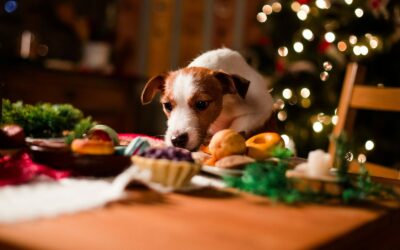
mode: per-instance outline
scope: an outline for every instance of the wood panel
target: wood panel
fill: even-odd
[[[213,48],[219,48],[223,46],[228,47],[232,47],[234,38],[233,31],[234,33],[235,13],[235,0],[215,0],[213,7],[213,15],[214,23],[212,37],[212,44]]]
[[[198,1],[182,1],[182,13],[181,28],[180,45],[180,49],[179,66],[182,67],[186,66],[189,62],[199,55],[202,50],[203,44],[203,30],[204,16],[205,6],[204,1]]]
[[[376,249],[384,244],[389,247],[400,246],[400,239],[394,235],[400,231],[400,212],[397,206],[384,207],[376,206],[365,207],[307,205],[301,206],[288,206],[270,203],[267,199],[246,195],[239,197],[219,192],[204,191],[189,195],[176,194],[162,195],[151,192],[133,191],[125,202],[116,203],[101,209],[51,219],[7,225],[0,225],[0,248],[9,247],[28,249],[66,249],[218,249],[312,249],[320,247],[332,249],[344,249],[337,246],[345,246],[349,249]]]
[[[351,99],[350,106],[356,108],[374,110],[391,111],[395,111],[400,112],[400,88],[388,87],[361,86],[354,86]]]
[[[151,19],[149,41],[149,53],[148,74],[151,76],[156,75],[160,73],[165,71],[170,70],[170,51],[172,39],[173,19],[174,12],[175,2],[174,0],[151,0]]]

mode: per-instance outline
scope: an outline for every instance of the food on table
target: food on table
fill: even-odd
[[[82,139],[74,139],[72,142],[71,146],[71,150],[76,153],[82,154],[99,155],[110,155],[114,153],[114,147],[113,142],[109,141],[98,140],[94,140],[86,138]]]
[[[25,144],[25,134],[23,129],[21,126],[14,124],[9,124],[1,126],[0,131],[0,148],[8,149],[15,148],[20,148],[24,146]]]
[[[243,136],[231,129],[223,129],[225,130],[218,131],[211,139],[209,146],[209,150],[215,160],[218,160],[226,156],[233,155],[238,155],[246,153],[246,142]]]
[[[279,145],[283,145],[283,141],[279,134],[272,132],[268,132],[264,133],[258,134],[250,138],[246,141],[246,145],[248,149],[247,154],[248,156],[253,158],[257,160],[262,160],[267,158],[270,157],[271,151],[275,146]]]
[[[195,162],[192,157],[190,151],[173,147],[165,147],[163,148],[149,148],[140,154],[132,157],[132,161],[142,170],[149,170],[151,173],[151,181],[162,184],[163,186],[177,188],[183,187],[189,182],[192,177],[200,171],[200,165]]]
[[[229,155],[231,156],[227,156],[215,162],[215,166],[217,167],[234,169],[235,168],[240,168],[250,163],[255,162],[255,160],[254,159],[247,156],[241,155]]]
[[[93,126],[88,132],[88,136],[86,136],[90,139],[95,140],[112,141],[113,142],[115,146],[119,145],[119,138],[117,133],[115,130],[108,126],[100,124]]]
[[[127,156],[131,156],[133,155],[140,154],[150,147],[150,143],[145,139],[141,137],[137,137],[131,141],[125,149],[123,154]]]

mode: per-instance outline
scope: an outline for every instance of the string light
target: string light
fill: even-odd
[[[328,3],[326,2],[328,1],[322,0],[317,0],[316,3],[315,3],[318,8],[323,9],[328,9],[330,7]]]
[[[347,50],[347,45],[344,41],[340,41],[337,45],[339,51],[343,52]]]
[[[272,10],[277,13],[279,13],[281,11],[282,7],[282,5],[278,2],[274,2],[272,5]]]
[[[353,0],[344,0],[347,5],[351,5],[353,2]]]
[[[363,154],[359,154],[358,157],[358,162],[362,164],[366,162],[366,156]]]
[[[314,122],[312,128],[313,126],[313,130],[317,133],[319,133],[323,130],[323,126],[321,122],[317,121],[318,122]]]
[[[367,140],[365,143],[365,148],[368,152],[369,151],[373,150],[375,145],[373,141],[371,140]]]
[[[302,10],[307,14],[309,14],[310,10],[309,6],[305,4],[303,4],[302,6],[301,4],[300,10]]]
[[[278,49],[278,54],[282,57],[286,57],[288,54],[288,48],[284,46],[280,47]]]
[[[297,17],[302,21],[306,20],[307,18],[307,13],[303,10],[301,10],[297,12]]]
[[[287,119],[287,115],[286,111],[279,111],[277,115],[278,119],[281,121],[285,121]]]
[[[305,29],[302,31],[302,35],[306,40],[310,41],[313,40],[314,36],[313,32],[309,29]]]
[[[357,45],[355,47],[354,45],[353,52],[356,56],[362,55],[361,54],[361,47]]]
[[[349,151],[349,153],[348,151],[345,155],[345,159],[349,162],[351,162],[352,161],[354,157],[353,153]]]
[[[327,42],[331,43],[335,41],[336,37],[334,33],[332,32],[328,32],[326,33],[325,33],[324,37]]]
[[[307,98],[309,97],[311,93],[309,89],[307,88],[303,88],[300,90],[300,94],[303,98]]]
[[[351,35],[349,38],[349,40],[350,44],[355,45],[356,44],[358,40],[356,36],[355,35]]]
[[[355,15],[359,18],[361,18],[363,16],[364,12],[361,8],[357,8],[356,10],[355,8]]]
[[[290,99],[292,96],[292,91],[290,89],[286,88],[282,91],[282,96],[286,99]]]
[[[329,77],[329,73],[325,71],[323,71],[320,75],[320,79],[323,81],[327,81]]]
[[[271,6],[267,4],[263,6],[262,11],[267,15],[268,15],[272,14],[272,10],[273,11]]]
[[[369,44],[372,49],[376,49],[377,48],[379,43],[377,38],[375,37],[371,37],[370,42],[369,40]]]
[[[311,100],[308,98],[304,98],[306,99],[302,99],[301,102],[300,101],[302,107],[305,108],[309,108],[311,105]]]
[[[300,42],[295,42],[293,46],[294,49],[297,53],[301,53],[303,51],[304,47],[302,43]]]
[[[337,115],[333,115],[335,116],[332,116],[331,121],[333,125],[337,125],[338,120],[338,116]]]
[[[256,17],[258,22],[262,23],[266,22],[267,18],[267,15],[263,12],[259,12]]]
[[[360,47],[360,53],[365,56],[366,55],[367,55],[369,51],[367,47],[364,45]]]
[[[299,10],[300,12],[301,4],[299,2],[295,1],[293,3],[292,1],[291,8],[292,10],[297,13]]]
[[[333,66],[332,65],[329,61],[325,61],[323,64],[323,67],[325,71],[329,71],[332,70]]]

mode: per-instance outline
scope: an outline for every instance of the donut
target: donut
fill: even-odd
[[[76,153],[82,154],[99,155],[110,155],[114,153],[114,149],[113,142],[111,141],[96,140],[92,140],[87,138],[83,139],[74,139],[71,145],[71,150]]]
[[[267,132],[265,133],[261,133],[254,136],[248,139],[245,144],[246,144],[247,148],[247,154],[248,156],[257,160],[262,160],[267,158],[271,156],[271,151],[275,146],[279,145],[283,145],[283,141],[280,135],[276,133],[272,132]]]

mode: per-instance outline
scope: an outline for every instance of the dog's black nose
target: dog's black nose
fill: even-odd
[[[189,138],[188,139],[188,134],[186,133],[182,133],[184,134],[181,134],[177,136],[175,136],[171,138],[171,143],[172,141],[173,146],[183,148],[185,147],[187,143]]]

